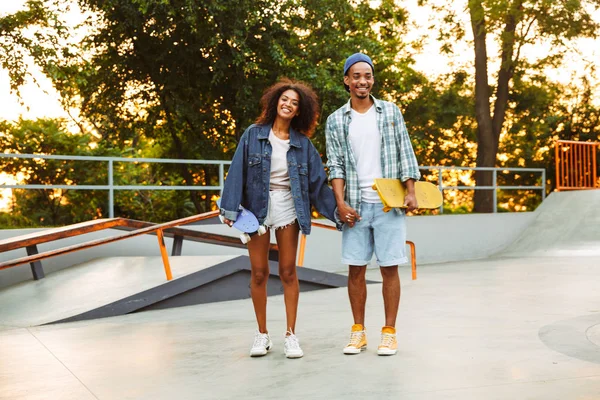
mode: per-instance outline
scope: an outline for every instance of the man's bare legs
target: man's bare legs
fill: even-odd
[[[348,293],[355,324],[360,324],[364,326],[365,314],[365,308],[367,295],[366,278],[365,280],[366,270],[366,265],[362,266],[349,266],[348,287]]]
[[[385,325],[391,327],[395,327],[399,306],[401,291],[399,275],[398,270],[398,266],[389,266],[387,267],[380,267],[381,274],[383,279],[382,292],[384,301],[385,319]]]
[[[401,293],[400,282],[398,271],[398,266],[380,267],[383,280],[382,291],[384,301],[385,319],[385,325],[395,327]],[[360,324],[364,326],[365,316],[365,310],[367,294],[366,279],[366,266],[350,266],[349,270],[348,287],[348,291],[350,302],[355,324]]]

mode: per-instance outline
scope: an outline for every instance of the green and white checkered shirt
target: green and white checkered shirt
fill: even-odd
[[[409,179],[419,180],[420,174],[417,161],[408,134],[402,114],[395,104],[377,99],[371,96],[374,101],[376,112],[377,124],[382,140],[381,163],[383,177],[399,179],[403,182]],[[351,110],[350,101],[329,116],[326,125],[326,141],[329,175],[329,180],[340,178],[345,180],[345,201],[360,213],[361,194],[354,156],[351,145],[348,139],[349,127],[351,120]]]

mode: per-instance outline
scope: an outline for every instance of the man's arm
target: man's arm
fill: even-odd
[[[355,221],[361,219],[356,211],[345,202],[345,163],[344,156],[341,144],[338,139],[335,124],[330,116],[327,121],[326,128],[326,138],[327,166],[329,170],[329,179],[332,185],[341,221],[353,226]]]
[[[361,220],[360,216],[355,209],[354,209],[347,204],[344,199],[345,187],[345,180],[340,178],[334,178],[331,182],[337,205],[340,218],[343,222],[348,223],[350,227],[354,226],[355,222]]]
[[[400,166],[400,174],[401,180],[407,188],[407,194],[405,198],[405,203],[408,211],[412,211],[418,207],[418,203],[416,199],[414,182],[419,180],[420,176],[418,165],[403,117],[399,109],[396,106],[396,115],[398,130],[398,150]]]

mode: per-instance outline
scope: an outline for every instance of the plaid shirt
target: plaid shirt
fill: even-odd
[[[376,112],[377,124],[382,140],[381,162],[383,178],[394,178],[399,179],[403,182],[409,179],[419,180],[420,176],[418,165],[402,115],[397,106],[392,103],[376,99],[371,96],[374,101]],[[361,191],[352,147],[348,139],[349,127],[351,120],[351,111],[350,100],[348,102],[329,116],[326,125],[326,143],[329,173],[329,180],[340,178],[345,180],[345,198],[349,205],[360,213]]]

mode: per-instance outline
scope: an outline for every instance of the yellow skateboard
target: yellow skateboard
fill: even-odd
[[[394,208],[406,208],[404,201],[406,189],[399,179],[378,178],[380,179],[375,179],[375,183],[372,187],[378,194],[384,206],[383,211],[387,212]],[[438,187],[428,182],[418,180],[415,184],[415,192],[418,204],[418,208],[429,209],[439,208],[443,202],[443,197]]]

